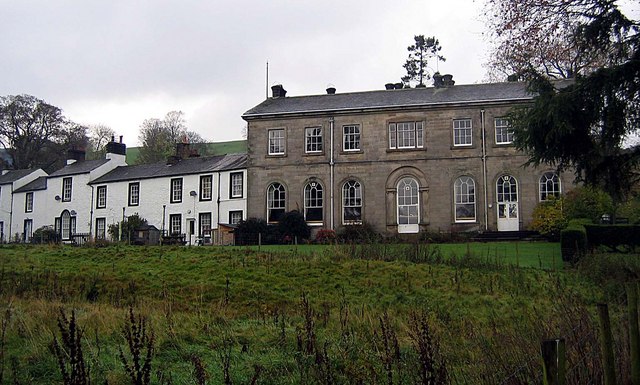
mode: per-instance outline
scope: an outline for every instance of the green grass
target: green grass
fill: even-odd
[[[470,255],[480,260],[494,262],[499,264],[523,267],[529,267],[555,270],[564,268],[559,243],[543,242],[492,242],[488,243],[470,242],[468,243],[430,244],[441,251],[444,257],[461,256]],[[331,253],[333,246],[329,245],[315,245],[302,244],[298,245],[270,245],[242,247],[235,248],[241,250],[259,250],[267,252],[291,252],[303,254],[316,254]],[[397,245],[390,245],[386,247],[392,248]]]
[[[381,366],[379,317],[387,311],[398,339],[403,363],[394,373],[397,380],[418,367],[409,335],[411,313],[425,312],[453,372],[475,377],[487,371],[508,371],[539,350],[540,329],[564,327],[557,316],[578,305],[590,308],[608,296],[594,280],[587,280],[574,269],[565,270],[557,259],[557,244],[529,243],[433,245],[421,255],[430,255],[428,262],[411,262],[414,245],[364,246],[357,248],[312,245],[263,247],[258,251],[247,248],[215,247],[123,247],[0,246],[0,312],[9,309],[5,367],[14,359],[18,366],[18,381],[39,384],[60,383],[60,375],[49,347],[54,334],[58,335],[56,320],[59,308],[77,310],[79,322],[85,331],[84,350],[94,369],[94,383],[127,383],[117,356],[118,346],[125,347],[120,331],[129,305],[150,319],[156,338],[153,384],[170,375],[174,384],[194,383],[190,356],[199,355],[211,377],[208,383],[222,383],[221,355],[229,345],[233,383],[247,383],[256,365],[262,366],[261,384],[320,382],[317,366],[296,348],[305,324],[301,311],[301,295],[307,295],[314,311],[314,329],[317,345],[326,348],[338,383],[348,383],[346,378],[383,382],[384,370]],[[511,347],[501,362],[480,364],[497,341]],[[303,378],[301,367],[308,369],[310,378]],[[14,380],[7,368],[4,380]]]

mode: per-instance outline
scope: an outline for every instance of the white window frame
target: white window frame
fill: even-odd
[[[213,175],[201,175],[200,178],[200,192],[199,201],[208,201],[212,200],[213,184]]]
[[[503,144],[513,144],[513,132],[512,132],[510,123],[509,118],[499,117],[494,119],[495,135],[496,144],[502,145]]]
[[[421,121],[417,121],[413,122],[401,122],[389,123],[389,148],[402,150],[407,149],[415,149],[424,148],[424,123]]]
[[[102,217],[98,218],[96,218],[96,228],[95,239],[106,239],[106,218]]]
[[[27,192],[25,195],[25,211],[26,213],[30,213],[33,212],[34,194],[33,192]]]
[[[275,182],[270,184],[267,190],[267,223],[276,223],[278,220],[271,220],[271,212],[275,210],[282,211],[281,215],[286,212],[286,189],[282,183]],[[279,194],[276,198],[276,191]]]
[[[398,181],[396,188],[397,194],[397,213],[398,233],[416,233],[419,231],[420,215],[420,187],[418,182],[414,177],[407,176]]]
[[[278,129],[272,129],[268,130],[268,155],[284,155],[286,152],[286,139],[285,130],[282,128]]]
[[[232,225],[238,224],[244,219],[243,216],[243,211],[241,210],[236,210],[234,211],[230,211],[229,214],[229,224],[234,224]]]
[[[349,125],[343,125],[343,151],[347,152],[351,152],[360,151],[361,147],[360,148],[361,138],[360,125],[356,124]]]
[[[211,237],[212,223],[212,213],[210,212],[206,212],[202,213],[199,213],[199,236],[202,237]]]
[[[323,153],[323,130],[321,126],[314,127],[305,127],[305,153]]]
[[[63,202],[67,202],[71,201],[72,197],[72,177],[67,177],[62,179],[62,200]]]
[[[106,208],[107,204],[107,188],[106,184],[101,186],[96,187],[96,208],[99,209]]]
[[[230,198],[243,198],[244,181],[244,177],[243,172],[235,172],[230,174]]]
[[[172,178],[170,184],[171,189],[170,196],[170,203],[180,203],[182,202],[182,198],[183,192],[182,194],[183,186],[183,179],[181,178]]]
[[[140,182],[131,182],[128,186],[128,206],[137,206],[139,205],[140,197]]]
[[[304,217],[306,221],[316,223],[322,223],[324,219],[323,205],[324,201],[323,196],[323,186],[317,181],[311,181],[305,185],[304,190]],[[320,214],[320,218],[309,218],[309,212],[311,209],[314,212],[318,211]]]
[[[169,223],[170,235],[178,234],[182,234],[182,215],[180,214],[170,214],[169,219]]]
[[[473,136],[472,119],[468,118],[461,119],[453,119],[453,139],[455,147],[465,147],[472,146],[473,140],[472,138]]]
[[[454,183],[454,208],[455,222],[459,223],[470,222],[475,222],[477,217],[476,192],[475,180],[469,176],[460,176]],[[473,217],[458,217],[458,207],[472,207]]]
[[[539,199],[541,202],[549,200],[549,196],[556,198],[560,196],[562,192],[561,180],[559,176],[556,172],[551,171],[543,173],[539,180]],[[551,189],[547,188],[551,186]]]
[[[343,184],[342,191],[342,200],[343,204],[342,215],[342,221],[343,225],[362,224],[362,216],[363,200],[362,187],[361,183],[355,180],[348,180]],[[357,219],[347,219],[347,211],[351,211],[358,212]],[[349,215],[353,217],[355,215]]]

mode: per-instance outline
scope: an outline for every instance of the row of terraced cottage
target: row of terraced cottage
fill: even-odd
[[[322,95],[288,97],[282,85],[272,87],[273,95],[241,116],[247,121],[247,153],[208,157],[180,156],[189,150],[186,145],[179,146],[177,155],[164,164],[130,165],[125,164],[126,145],[112,140],[108,145],[105,160],[84,160],[80,152],[70,152],[72,156],[65,167],[48,175],[41,170],[11,170],[0,175],[0,235],[3,241],[29,241],[35,228],[51,225],[66,242],[80,234],[86,239],[108,238],[108,227],[135,213],[148,220],[149,226],[167,234],[181,234],[187,244],[233,244],[233,227],[246,218],[260,218],[274,224],[286,211],[299,210],[313,229],[328,228],[338,230],[342,227],[366,222],[383,235],[406,237],[425,232],[471,232],[524,230],[528,227],[535,205],[571,187],[567,176],[558,174],[553,168],[524,168],[526,156],[515,149],[507,115],[512,108],[532,101],[525,84],[513,82],[456,86],[450,76],[437,77],[434,87],[396,89],[391,86],[379,91],[338,93],[331,87]]]

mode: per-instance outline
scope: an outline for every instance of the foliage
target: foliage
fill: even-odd
[[[428,65],[428,60],[432,58],[442,61],[446,60],[443,56],[438,54],[442,49],[438,40],[434,37],[426,37],[423,35],[416,35],[414,38],[414,44],[408,47],[409,54],[407,60],[403,66],[407,72],[406,76],[402,77],[402,80],[406,85],[413,81],[418,82],[417,86],[421,87],[425,86],[424,81],[430,79],[430,75],[427,71]]]
[[[61,342],[54,336],[53,345],[53,350],[65,385],[86,385],[90,384],[89,375],[89,368],[83,354],[82,345],[83,332],[77,323],[75,312],[73,310],[69,319],[66,316],[63,309],[60,309],[60,314],[58,317],[58,326],[61,336]]]
[[[299,240],[309,239],[311,234],[311,230],[305,220],[304,216],[298,210],[291,210],[293,211],[286,212],[280,217],[277,226],[278,233],[282,237],[282,241],[286,243],[292,243],[296,238]]]
[[[320,229],[316,234],[315,241],[316,239],[316,243],[323,244],[329,244],[333,243],[336,239],[336,233],[334,230],[330,229]]]
[[[338,231],[337,236],[339,241],[351,243],[351,242],[360,243],[372,243],[380,240],[381,238],[380,234],[378,234],[370,223],[366,222],[362,222],[361,224],[347,225],[341,227]]]
[[[551,239],[555,240],[559,239],[560,231],[567,226],[567,219],[563,210],[564,198],[560,197],[561,198],[554,198],[538,203],[534,209],[532,215],[531,229]]]
[[[111,128],[105,125],[101,124],[96,124],[88,126],[88,132],[89,148],[87,148],[87,158],[92,159],[100,159],[104,158],[106,152],[105,149],[106,144],[113,138],[115,137],[115,131]]]
[[[640,115],[640,84],[637,80],[640,75],[640,37],[637,24],[626,18],[613,3],[594,1],[592,12],[586,20],[580,24],[574,37],[583,51],[590,51],[607,57],[604,65],[591,73],[578,77],[572,83],[554,84],[543,74],[534,72],[530,74],[529,90],[537,95],[532,105],[517,109],[512,116],[516,147],[529,155],[528,165],[554,164],[558,166],[559,170],[573,169],[577,179],[592,187],[598,187],[609,194],[615,203],[623,202],[638,178],[637,168],[640,158],[640,147],[627,148],[624,143],[627,138],[637,132]]]
[[[550,335],[566,336],[569,361],[571,349],[581,349],[572,342],[592,334],[574,330],[577,325],[589,324],[590,317],[576,319],[566,303],[587,314],[592,304],[604,297],[604,289],[583,279],[575,270],[542,269],[517,267],[517,250],[529,249],[534,258],[549,245],[527,242],[509,245],[506,261],[499,265],[459,266],[446,262],[412,263],[406,259],[390,261],[337,257],[333,246],[307,245],[295,247],[290,245],[254,251],[250,248],[208,247],[204,248],[115,246],[102,249],[59,246],[2,246],[4,272],[0,277],[0,299],[13,307],[14,317],[7,330],[6,356],[18,359],[21,383],[48,384],[61,382],[51,350],[51,335],[60,303],[73,306],[84,331],[83,352],[91,365],[92,383],[131,384],[118,356],[119,345],[132,363],[122,332],[123,320],[131,303],[156,333],[150,382],[161,384],[193,384],[198,371],[193,371],[192,356],[198,354],[208,374],[207,383],[253,384],[259,370],[259,383],[270,384],[332,383],[337,384],[387,384],[390,373],[394,384],[420,383],[420,373],[435,373],[422,363],[444,362],[452,383],[498,384],[517,370],[528,362],[533,374],[522,382],[535,383],[541,372],[538,358],[540,338]],[[494,244],[471,244],[476,259],[494,258]],[[411,338],[428,335],[412,318],[413,313],[425,316],[432,342]],[[368,250],[396,247],[398,256],[415,245],[372,245]],[[615,321],[622,313],[622,307],[611,297],[610,306]],[[598,357],[597,350],[588,348],[577,358]],[[100,294],[93,303],[88,300],[87,292],[94,287]],[[616,269],[623,271],[629,264],[618,264]],[[301,293],[306,293],[306,305],[301,303]],[[452,245],[462,251],[465,245]],[[557,244],[552,254],[558,255]]]
[[[580,75],[586,75],[602,64],[604,60],[603,54],[595,50],[587,50],[582,47],[576,35],[580,26],[593,18],[600,9],[601,0],[573,1],[560,0],[540,1],[485,0],[487,11],[484,17],[487,28],[486,35],[491,43],[489,61],[486,65],[491,76],[496,80],[502,81],[509,76],[520,80],[533,70],[551,78],[573,78]]]
[[[146,219],[140,217],[138,213],[133,214],[125,218],[125,220],[118,223],[109,225],[108,232],[111,239],[117,241],[117,240],[128,241],[130,242],[134,240],[136,236],[136,231],[148,223]],[[121,233],[121,239],[119,237]],[[122,227],[122,230],[119,228]]]
[[[576,187],[567,193],[563,200],[563,209],[567,219],[588,218],[593,223],[599,223],[604,214],[612,213],[613,209],[613,204],[611,198],[603,191],[595,188],[583,187]]]
[[[265,244],[276,244],[281,242],[280,238],[277,232],[276,226],[268,225],[264,219],[256,218],[249,218],[240,222],[234,232],[236,245],[256,245],[260,243]]]
[[[571,221],[568,226],[560,232],[561,249],[563,262],[576,262],[587,252],[587,236],[585,226]]]
[[[614,251],[622,251],[623,247],[631,251],[635,251],[635,249],[640,243],[640,226],[636,225],[585,225],[589,247],[605,246]]]
[[[640,195],[635,194],[629,199],[618,207],[617,213],[619,217],[623,217],[628,219],[629,223],[636,224],[640,224]]]
[[[136,317],[132,307],[129,307],[129,314],[122,331],[123,336],[127,343],[129,359],[125,354],[122,348],[119,346],[119,358],[126,372],[130,378],[132,385],[146,385],[150,383],[151,379],[151,362],[153,357],[155,338],[153,330],[148,330],[148,322],[146,318],[142,316]]]
[[[32,239],[32,242],[37,244],[58,243],[60,240],[60,235],[55,229],[50,226],[42,226],[34,231]]]
[[[139,155],[136,161],[138,164],[162,162],[173,154],[177,154],[176,149],[176,143],[187,143],[194,146],[191,150],[206,150],[204,143],[204,139],[198,134],[187,129],[183,111],[172,111],[167,113],[163,119],[151,118],[144,121],[141,126],[139,136],[139,140],[141,144]]]
[[[15,169],[41,168],[49,172],[64,165],[67,149],[74,147],[82,150],[87,144],[86,127],[71,122],[63,115],[61,109],[33,96],[24,94],[0,97],[0,143],[6,150],[11,162],[10,166]]]

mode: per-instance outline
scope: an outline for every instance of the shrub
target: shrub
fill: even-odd
[[[325,244],[329,244],[335,241],[336,239],[336,233],[334,230],[330,229],[320,229],[317,233],[315,238],[316,242],[316,243]]]
[[[245,221],[241,221],[238,225],[234,232],[236,245],[245,245],[258,244],[259,240],[259,234],[262,234],[263,240],[264,241],[268,232],[268,226],[266,221],[262,219],[254,218],[249,218]]]
[[[586,253],[587,247],[587,237],[585,227],[579,224],[570,223],[560,234],[561,248],[562,259],[566,262],[576,262]]]
[[[368,222],[363,222],[362,224],[346,225],[340,228],[337,235],[338,239],[342,242],[369,243],[372,243],[380,241],[381,237]]]
[[[298,210],[294,210],[284,213],[280,218],[277,227],[278,232],[284,242],[291,242],[296,238],[301,239],[310,239],[311,231],[305,220],[303,215]]]
[[[636,225],[585,225],[588,242],[591,247],[605,246],[615,251],[620,251],[623,246],[630,250],[635,250],[635,248],[640,242],[640,226]]]
[[[560,231],[567,226],[567,219],[564,214],[563,210],[564,198],[553,198],[551,199],[537,204],[533,211],[531,229],[553,240],[558,240],[560,236]]]
[[[55,231],[55,229],[49,226],[44,226],[35,230],[32,238],[32,242],[37,244],[56,243],[60,242],[60,234]]]
[[[132,240],[135,238],[135,234],[136,230],[147,224],[147,220],[141,217],[140,217],[138,213],[134,213],[134,214],[128,217],[123,221],[117,224],[113,224],[109,226],[108,231],[109,236],[114,240],[120,240],[119,235],[120,233],[119,226],[122,225],[122,236],[121,240]]]
[[[603,191],[592,188],[583,187],[579,187],[572,190],[565,195],[564,202],[564,209],[565,215],[568,219],[581,218],[589,218],[594,224],[601,220],[603,214],[607,214],[613,212],[613,203],[611,198]]]

